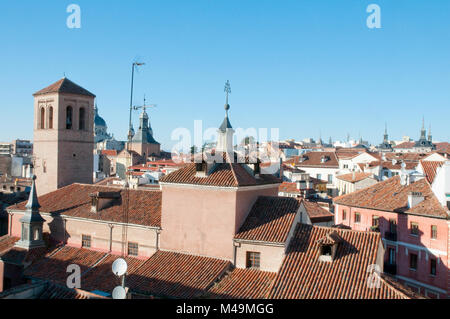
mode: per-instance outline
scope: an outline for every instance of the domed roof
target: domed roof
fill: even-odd
[[[95,109],[95,113],[94,124],[96,127],[101,126],[106,127],[106,123],[104,119],[100,116],[98,114],[98,109],[96,105]]]

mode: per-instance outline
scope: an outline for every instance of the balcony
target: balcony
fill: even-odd
[[[388,262],[384,262],[384,272],[388,274],[395,275],[396,275],[397,267],[397,265],[395,264],[391,264]]]
[[[397,241],[397,235],[396,231],[394,234],[394,232],[386,231],[385,234],[384,238],[387,240],[392,241]]]

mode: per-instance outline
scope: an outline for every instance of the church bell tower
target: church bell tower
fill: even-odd
[[[64,78],[47,87],[33,94],[34,98],[34,147],[33,151],[34,161],[34,173],[37,177],[36,181],[39,192],[39,196],[76,182],[92,184],[93,180],[93,157],[94,139],[93,128],[95,95],[64,77]]]

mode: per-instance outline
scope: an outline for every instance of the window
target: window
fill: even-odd
[[[324,256],[331,256],[332,254],[332,246],[330,245],[322,245],[321,248],[321,255]]]
[[[348,169],[348,164],[344,164],[343,167],[344,169]]]
[[[45,129],[45,109],[42,107],[40,111],[40,129]]]
[[[333,183],[333,175],[329,174],[328,175],[328,183],[331,184]]]
[[[73,110],[71,106],[68,106],[66,109],[66,129],[72,129],[73,124],[72,120],[73,116]]]
[[[247,256],[246,265],[247,268],[254,268],[259,269],[260,267],[260,253],[258,252],[247,252]]]
[[[435,276],[436,276],[436,271],[437,263],[436,259],[432,259],[434,258],[430,259],[430,275]]]
[[[410,269],[413,270],[417,270],[417,262],[418,258],[417,254],[411,253],[410,256]]]
[[[411,235],[418,236],[419,234],[419,227],[417,223],[411,222]]]
[[[395,219],[390,219],[389,222],[389,231],[394,234],[397,232],[397,224]]]
[[[372,216],[372,227],[379,227],[379,216]]]
[[[83,107],[79,109],[79,130],[84,130],[86,129],[85,124],[85,114],[86,112],[84,107]]]
[[[89,235],[82,235],[82,247],[90,248],[91,246],[91,236]]]
[[[345,220],[346,220],[347,211],[344,209],[342,212],[342,219]]]
[[[33,230],[33,240],[35,240],[36,241],[41,239],[39,227],[35,227]]]
[[[321,176],[322,178],[321,174],[317,174],[316,177],[317,179],[321,180]]]
[[[431,228],[431,238],[433,239],[437,239],[437,227],[436,225],[432,225]]]
[[[128,255],[133,256],[138,256],[138,243],[129,242],[128,245]]]
[[[391,265],[395,265],[396,260],[395,256],[396,258],[396,252],[395,248],[389,248],[389,264]]]
[[[49,129],[53,129],[53,107],[50,107],[49,110],[49,118],[48,127]]]
[[[355,213],[354,218],[354,222],[356,223],[360,223],[361,219],[360,213]]]

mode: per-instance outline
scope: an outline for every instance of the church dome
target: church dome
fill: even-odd
[[[106,127],[106,123],[104,119],[100,116],[99,116],[97,107],[95,107],[95,112],[94,125],[97,127],[101,126]]]

